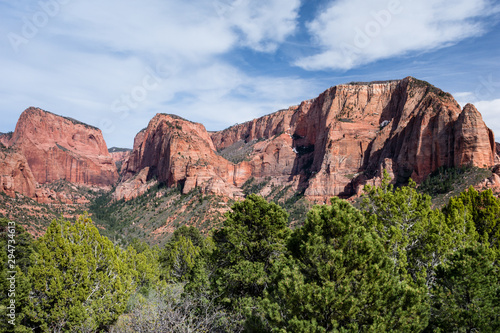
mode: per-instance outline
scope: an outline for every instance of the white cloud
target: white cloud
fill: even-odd
[[[261,52],[272,52],[295,31],[300,0],[275,0],[261,1],[257,4],[248,0],[186,1],[138,0],[77,1],[47,0],[22,2],[0,3],[0,31],[15,34],[25,39],[14,50],[7,39],[0,39],[2,71],[0,109],[2,113],[1,131],[13,130],[19,114],[30,105],[75,118],[102,128],[109,146],[131,146],[133,137],[158,112],[176,113],[190,120],[203,122],[212,128],[223,128],[233,123],[274,111],[276,106],[284,107],[311,90],[300,79],[250,75],[225,62],[224,58],[238,47]],[[25,35],[26,23],[32,24],[36,16],[46,15],[47,21],[36,26],[36,33]],[[41,8],[41,3],[59,4],[50,16]],[[278,81],[290,83],[290,94]]]
[[[242,33],[243,37],[242,44],[259,51],[272,51],[276,49],[279,43],[283,42],[285,38],[294,32],[296,28],[300,4],[299,0],[252,1],[248,0],[237,0],[219,10],[219,14],[227,19],[228,22]],[[219,2],[219,6],[223,2]]]
[[[176,54],[193,58],[223,53],[238,45],[243,45],[259,51],[271,51],[295,30],[300,0],[277,0],[252,2],[248,0],[184,1],[147,0],[139,3],[135,0],[112,0],[106,1],[89,0],[69,3],[63,16],[64,24],[59,26],[55,32],[62,35],[66,35],[106,47],[112,51],[129,52],[153,52],[159,54]]]
[[[474,99],[474,94],[471,92],[456,92],[458,93],[453,93],[453,97],[458,101],[460,105],[466,105],[459,102],[461,101],[472,100]]]
[[[314,96],[320,88],[306,80],[291,77],[283,78],[276,78],[264,76],[253,77],[232,66],[220,62],[185,70],[173,76],[163,79],[158,88],[149,92],[147,98],[143,101],[139,102],[137,107],[128,109],[125,113],[115,112],[111,109],[101,114],[96,120],[100,122],[106,121],[110,129],[106,135],[115,136],[120,131],[128,126],[137,126],[132,130],[134,134],[146,125],[156,112],[171,113],[179,115],[189,120],[203,123],[210,130],[220,130],[236,123],[240,123],[270,113],[297,103],[304,99]],[[132,145],[132,140],[125,144]],[[130,94],[130,89],[124,92]]]
[[[489,0],[459,0],[455,1],[443,0],[379,0],[375,1],[357,0],[340,0],[331,2],[328,8],[307,24],[309,32],[313,37],[321,51],[316,54],[298,59],[294,64],[307,70],[334,69],[346,70],[378,60],[406,54],[410,52],[428,51],[448,46],[469,37],[481,35],[485,32],[486,17],[499,12],[500,6]]]

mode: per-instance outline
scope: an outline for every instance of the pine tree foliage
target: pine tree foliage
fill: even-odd
[[[130,244],[126,251],[121,252],[123,261],[127,262],[130,267],[132,273],[136,288],[140,293],[146,293],[163,282],[160,279],[161,272],[160,267],[160,251],[157,246],[151,247],[144,242],[136,240]]]
[[[500,332],[500,267],[498,261],[498,254],[484,245],[476,243],[469,247],[459,249],[448,257],[447,261],[438,267],[436,283],[433,292],[431,328],[438,332]]]
[[[381,186],[377,187],[366,185],[362,207],[368,223],[375,226],[377,232],[384,242],[384,246],[393,262],[398,273],[403,277],[407,276],[417,283],[425,282],[427,286],[431,286],[434,278],[434,269],[441,262],[443,257],[455,243],[453,234],[446,224],[443,214],[437,209],[432,209],[431,199],[428,195],[419,193],[416,189],[416,184],[410,179],[409,185],[396,188],[391,184],[389,174],[385,170]]]
[[[461,226],[469,237],[470,240],[478,240],[495,248],[500,249],[500,199],[494,196],[491,189],[479,192],[471,186],[467,191],[463,192],[457,197],[451,198],[447,206],[442,209],[448,218],[449,224],[455,226]]]
[[[289,243],[289,247],[293,257],[276,263],[274,270],[275,287],[270,289],[267,297],[263,302],[271,327],[278,332],[311,332],[384,331],[397,329],[411,331],[425,326],[427,319],[424,289],[414,289],[395,275],[392,261],[388,257],[378,235],[365,226],[363,215],[347,202],[337,198],[333,198],[330,205],[316,206],[309,212],[305,225],[294,232]]]
[[[32,290],[30,296],[30,318],[37,326],[35,331],[67,331],[71,328],[78,327],[83,325],[90,329],[102,329],[113,323],[124,310],[129,296],[135,287],[133,273],[126,260],[126,256],[123,251],[116,247],[106,238],[100,235],[97,229],[88,216],[82,216],[73,224],[62,219],[54,220],[48,228],[46,234],[36,242],[37,251],[33,258],[33,264],[28,271],[28,275],[32,284]]]
[[[172,237],[161,252],[160,259],[162,270],[163,278],[168,281],[173,282],[183,282],[187,281],[196,264],[200,261],[203,260],[202,255],[206,249],[206,242],[198,229],[194,227],[181,226],[180,228],[176,229]]]
[[[215,232],[213,238],[216,247],[213,253],[213,257],[217,267],[213,280],[215,288],[221,292],[224,298],[224,302],[232,303],[236,299],[248,297],[260,297],[269,284],[269,271],[273,264],[286,250],[286,240],[291,232],[288,226],[288,214],[279,206],[274,203],[269,203],[261,197],[251,194],[244,201],[235,203],[230,211],[226,216],[223,227]]]
[[[453,199],[441,210],[432,208],[429,196],[416,192],[416,184],[410,180],[408,186],[394,187],[386,172],[380,187],[366,186],[361,211],[339,198],[333,198],[329,204],[313,207],[308,214],[306,224],[291,231],[287,211],[254,194],[235,204],[225,216],[222,227],[206,238],[194,227],[179,227],[162,250],[134,238],[126,249],[121,249],[101,234],[86,214],[73,223],[62,219],[53,221],[44,235],[35,241],[15,222],[15,237],[7,219],[0,219],[0,312],[4,314],[11,299],[16,301],[16,317],[14,326],[0,320],[0,332],[342,332],[500,332],[500,244],[499,240],[500,200],[490,191],[479,192],[471,188]],[[11,285],[8,278],[15,272],[15,296],[9,296]],[[15,239],[15,250],[8,246]],[[15,256],[15,266],[10,265]]]

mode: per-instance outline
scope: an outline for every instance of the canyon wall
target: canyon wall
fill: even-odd
[[[1,137],[2,149],[0,172],[3,191],[9,195],[13,196],[15,192],[36,199],[41,202],[50,202],[52,194],[47,190],[38,189],[40,185],[47,184],[62,180],[79,185],[109,188],[116,183],[118,176],[116,167],[108,150],[100,130],[70,118],[62,117],[38,108],[30,107],[21,114],[13,133],[5,134]]]
[[[32,107],[23,112],[13,133],[0,134],[0,190],[13,197],[16,192],[43,201],[47,201],[39,186],[63,180],[73,184],[111,189],[116,184],[113,198],[129,200],[142,194],[155,184],[160,182],[170,187],[179,187],[184,194],[194,190],[235,198],[242,197],[244,185],[267,182],[273,186],[283,186],[300,193],[315,201],[323,202],[332,196],[350,197],[359,194],[365,184],[379,184],[383,168],[387,170],[396,182],[406,182],[410,177],[419,182],[439,167],[456,167],[467,165],[489,168],[500,162],[493,133],[485,124],[480,113],[469,103],[462,109],[452,96],[426,82],[409,77],[402,80],[344,84],[331,87],[315,98],[265,116],[215,132],[208,132],[202,124],[191,122],[175,115],[158,114],[151,119],[147,127],[136,135],[132,151],[107,148],[100,130],[70,118],[66,118]],[[116,165],[121,166],[119,183]]]
[[[410,177],[419,182],[440,166],[450,167],[470,164],[481,167],[492,167],[495,163],[495,143],[492,131],[486,127],[479,113],[471,104],[461,108],[451,95],[423,81],[409,77],[402,80],[338,85],[327,90],[314,99],[305,101],[298,105],[221,131],[208,133],[203,126],[175,116],[159,114],[151,121],[147,129],[137,135],[131,156],[124,166],[122,175],[125,181],[133,178],[144,168],[148,168],[147,180],[154,178],[171,186],[181,186],[185,192],[199,186],[204,190],[235,196],[242,195],[238,189],[246,180],[261,181],[266,179],[278,184],[288,186],[314,200],[323,201],[334,195],[348,197],[359,193],[365,183],[378,183],[383,169],[387,169],[396,181],[403,182]],[[116,194],[117,199],[125,196]]]

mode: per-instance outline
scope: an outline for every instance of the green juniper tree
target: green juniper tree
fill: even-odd
[[[261,329],[261,320],[258,309],[258,301],[269,286],[270,280],[269,274],[274,263],[282,257],[286,250],[286,241],[292,231],[288,227],[288,213],[275,203],[269,203],[261,197],[251,194],[243,201],[234,204],[231,211],[226,214],[226,218],[222,228],[216,231],[213,236],[215,248],[212,254],[212,259],[215,269],[211,277],[211,283],[215,294],[220,296],[220,302],[226,306],[242,313],[247,317],[247,331],[257,331]]]
[[[186,280],[191,272],[200,256],[200,248],[194,245],[190,239],[183,236],[181,236],[175,241],[168,243],[163,251],[162,256],[163,275],[166,280],[172,282],[182,282]]]
[[[410,179],[409,185],[396,188],[390,183],[390,178],[385,169],[381,187],[365,186],[364,200],[361,206],[368,224],[373,226],[381,238],[385,248],[395,265],[395,269],[401,277],[419,284],[424,283],[430,288],[434,279],[434,269],[442,260],[443,256],[453,248],[457,235],[452,232],[446,224],[444,216],[439,209],[433,209],[430,196],[420,193],[416,189],[416,183]]]
[[[126,251],[122,251],[123,259],[130,266],[134,279],[137,291],[142,294],[147,294],[150,290],[158,287],[160,288],[164,285],[160,280],[160,252],[158,246],[151,247],[145,242],[134,239],[129,246]]]
[[[134,272],[126,261],[126,256],[122,250],[114,246],[109,239],[100,235],[98,231],[88,216],[82,216],[73,224],[62,219],[52,221],[45,234],[36,243],[37,250],[32,259],[32,265],[28,270],[28,275],[32,285],[30,297],[30,319],[35,325],[35,331],[67,331],[74,330],[79,327],[91,330],[104,329],[114,322],[125,309],[128,298],[135,287]]]
[[[364,216],[347,202],[333,197],[330,205],[316,206],[309,212],[304,226],[294,231],[289,243],[289,250],[293,256],[276,263],[273,270],[273,287],[268,289],[263,304],[271,330],[278,332],[340,332],[357,331],[366,332],[395,330],[406,331],[415,331],[426,326],[427,310],[425,303],[425,290],[411,287],[394,274],[394,265],[387,255],[378,235],[365,226]]]
[[[475,243],[468,247],[459,249],[448,257],[447,261],[438,267],[436,277],[436,284],[433,289],[431,323],[429,328],[438,332],[500,332],[500,268],[498,262],[498,254],[483,244]]]
[[[477,240],[494,248],[500,249],[500,199],[495,197],[491,189],[480,192],[476,191],[472,186],[466,191],[462,192],[459,196],[450,199],[449,203],[442,209],[447,218],[448,224],[457,232],[467,236],[464,240],[466,242]]]
[[[208,241],[204,239],[200,231],[195,227],[182,226],[175,230],[172,236],[160,253],[160,261],[162,269],[162,276],[166,281],[173,282],[185,282],[189,280],[193,269],[204,261],[204,257],[207,255]]]

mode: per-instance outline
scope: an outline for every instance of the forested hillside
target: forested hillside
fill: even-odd
[[[315,206],[308,212],[306,223],[291,229],[287,210],[252,193],[243,201],[235,202],[216,228],[206,237],[195,227],[180,226],[165,245],[151,247],[140,240],[130,240],[128,248],[120,247],[101,234],[87,214],[75,221],[54,220],[43,237],[35,240],[18,225],[5,219],[0,220],[1,263],[0,282],[1,332],[385,332],[497,332],[500,328],[500,200],[489,190],[478,192],[472,187],[452,198],[441,208],[433,208],[430,196],[417,191],[414,181],[403,187],[394,187],[386,174],[380,187],[366,186],[359,209],[334,196],[328,204]]]

